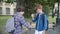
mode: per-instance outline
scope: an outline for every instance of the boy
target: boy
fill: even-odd
[[[42,9],[42,5],[41,4],[37,4],[35,8],[35,9],[37,13],[36,15],[33,14],[31,15],[33,23],[34,22],[36,22],[35,34],[45,34],[45,30],[47,29],[47,18],[45,14],[43,13]]]
[[[23,15],[24,13],[24,8],[25,7],[21,6],[17,9],[17,12],[14,16],[14,24],[15,30],[13,34],[22,34],[22,25],[23,25],[28,28],[30,28],[30,24],[28,24],[25,20]]]

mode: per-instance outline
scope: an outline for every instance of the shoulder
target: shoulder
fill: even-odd
[[[19,14],[19,12],[17,12],[13,15],[16,16],[20,15]]]
[[[43,17],[47,17],[45,13],[44,13],[40,15]]]

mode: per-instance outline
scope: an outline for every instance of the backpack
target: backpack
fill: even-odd
[[[48,26],[49,22],[47,18],[47,27],[46,32],[48,30]],[[44,16],[45,14],[42,15],[43,19],[42,17],[43,24],[44,26]]]
[[[15,29],[14,24],[14,17],[10,18],[9,18],[6,23],[6,31],[9,32],[10,32]]]

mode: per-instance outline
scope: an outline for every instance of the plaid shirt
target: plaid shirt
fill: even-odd
[[[27,23],[26,22],[23,16],[18,12],[14,15],[14,25],[15,29],[14,34],[22,34],[22,25],[26,26],[27,28],[31,28],[29,26],[31,25]]]

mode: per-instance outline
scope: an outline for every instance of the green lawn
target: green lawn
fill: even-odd
[[[4,25],[6,24],[6,20],[12,16],[0,16],[0,26],[1,24]],[[48,17],[49,23],[55,22],[56,21],[56,17],[52,18],[51,16]],[[30,22],[32,20],[30,19],[25,18],[27,19],[25,20]]]
[[[5,32],[5,26],[7,19],[11,17],[12,16],[0,16],[0,34],[8,34],[6,33]]]
[[[5,25],[7,19],[11,17],[12,16],[0,16],[0,25]]]
[[[56,15],[53,19],[51,16],[48,17],[49,23],[55,22],[56,24]]]
[[[0,16],[0,34],[8,34],[6,33],[5,32],[5,26],[7,19],[11,17],[12,16]],[[51,16],[48,17],[49,23],[55,22],[56,21],[56,17],[52,18]],[[32,22],[31,19],[27,19],[26,17],[26,21],[31,22]]]

